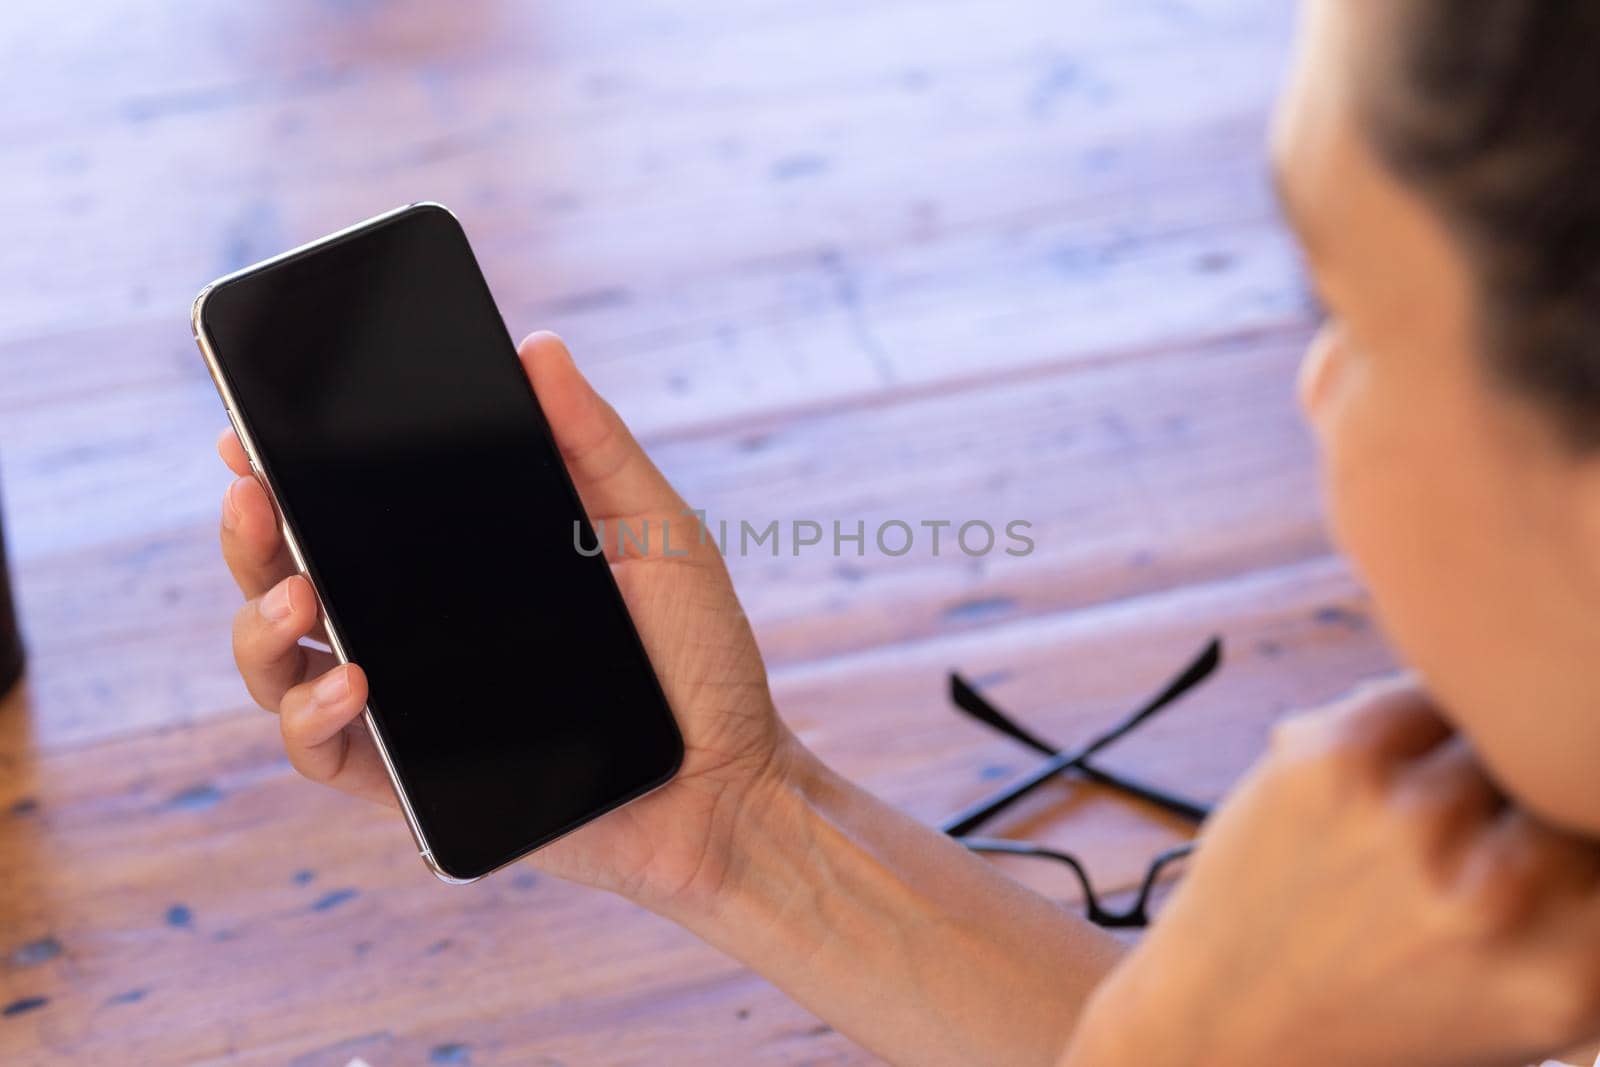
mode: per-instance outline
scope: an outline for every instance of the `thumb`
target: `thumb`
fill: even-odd
[[[553,333],[540,331],[526,337],[517,351],[591,522],[643,515],[678,514],[686,505],[636,441],[614,409],[593,388],[576,367],[564,342]]]

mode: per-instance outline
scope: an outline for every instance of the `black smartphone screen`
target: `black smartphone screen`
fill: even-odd
[[[577,551],[574,523],[587,547],[595,538],[464,233],[448,210],[420,204],[216,285],[202,301],[199,320],[244,426],[345,653],[369,675],[369,708],[435,865],[452,878],[475,878],[671,778],[682,757],[682,740],[605,560]]]

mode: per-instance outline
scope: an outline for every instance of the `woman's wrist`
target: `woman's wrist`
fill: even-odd
[[[902,923],[934,925],[948,920],[896,862],[893,838],[904,831],[931,836],[933,845],[949,845],[943,835],[916,824],[833,772],[796,738],[786,732],[765,767],[745,784],[737,798],[725,798],[723,818],[696,878],[668,896],[640,902],[740,958],[816,959],[826,945],[870,940]],[[928,881],[940,871],[933,863]],[[879,834],[887,824],[889,842]]]
[[[673,894],[640,901],[760,972],[847,1035],[893,1061],[928,1065],[991,1062],[1056,1064],[1087,994],[1122,954],[1116,940],[1011,880],[943,834],[910,818],[839,776],[787,734],[767,767],[724,805],[715,845],[697,878]]]
[[[815,854],[820,822],[820,794],[827,793],[830,770],[786,730],[762,767],[719,799],[703,859],[693,878],[665,893],[651,892],[634,897],[637,902],[729,950],[750,940],[751,928],[759,928],[761,937],[778,933],[769,918],[782,911],[792,919],[783,928],[789,940],[803,940],[805,920],[813,917],[814,908],[796,908],[796,899],[829,862],[829,857]]]
[[[807,815],[810,780],[824,770],[819,762],[786,728],[780,728],[781,733],[763,760],[744,773],[730,779],[715,795],[707,795],[706,834],[698,858],[684,870],[646,873],[622,893],[638,904],[691,929],[698,929],[717,915],[724,915],[750,892],[751,871],[771,859],[778,842],[795,839]]]

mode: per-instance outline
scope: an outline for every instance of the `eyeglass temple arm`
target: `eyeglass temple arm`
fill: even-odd
[[[1029,731],[995,706],[958,672],[951,672],[949,676],[950,690],[950,699],[955,706],[974,718],[1029,747],[1046,755],[1055,755],[1061,750],[1059,746],[1052,744]]]
[[[1091,741],[1083,748],[1081,759],[1087,759],[1122,738],[1215,672],[1221,661],[1221,638],[1213,636],[1196,658],[1155,696],[1128,717]]]
[[[1213,636],[1202,650],[1155,696],[1139,709],[1092,741],[1086,750],[1086,756],[1104,748],[1135,728],[1146,719],[1207,678],[1221,664],[1221,638]],[[949,675],[951,701],[970,716],[1046,755],[1058,755],[1061,749],[1028,730],[991,703],[956,671]]]
[[[1205,821],[1212,813],[1211,806],[1178,795],[1118,772],[1112,772],[1087,762],[1080,762],[1075,770],[1097,783],[1144,801],[1181,818],[1198,824]]]
[[[1213,637],[1199,655],[1158,693],[1135,711],[1076,751],[1058,752],[1022,780],[964,809],[941,824],[942,831],[955,836],[965,835],[1027,795],[1054,776],[1070,768],[1080,767],[1093,755],[1126,735],[1214,672],[1221,660],[1221,639]],[[981,702],[991,714],[977,716],[1006,733],[994,720],[1010,721],[985,701]],[[976,696],[976,691],[967,686],[967,691]]]
[[[950,677],[951,699],[956,706],[971,716],[1042,754],[1053,757],[1062,753],[1062,748],[1034,734],[990,702],[959,673],[951,672]],[[1122,774],[1103,769],[1087,761],[1079,761],[1076,769],[1090,779],[1152,804],[1180,817],[1201,823],[1212,812],[1209,807]]]

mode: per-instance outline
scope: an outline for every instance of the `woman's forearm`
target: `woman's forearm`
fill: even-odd
[[[834,773],[796,744],[767,791],[741,807],[729,868],[714,892],[652,906],[756,970],[843,1033],[894,1062],[922,1065],[1053,1064],[1065,1046],[1082,1005],[1123,952],[1117,940],[1043,897],[1015,883],[938,831],[917,822]]]

